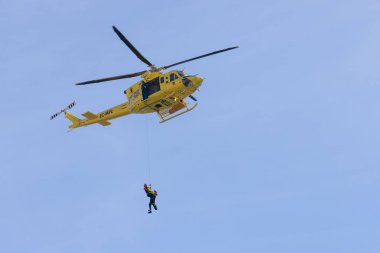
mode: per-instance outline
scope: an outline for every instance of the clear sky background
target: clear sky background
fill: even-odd
[[[379,154],[380,100],[380,2],[375,0],[203,1],[96,1],[0,0],[0,112],[1,116],[0,147],[0,252],[40,253],[155,252],[173,253],[184,252],[316,252],[380,252]],[[71,112],[77,115],[87,111],[97,112],[125,101],[123,90],[138,80],[137,78],[79,87],[73,84],[81,81],[144,70],[146,66],[139,61],[111,30],[115,24],[149,60],[158,66],[165,65],[212,51],[237,45],[239,49],[182,65],[187,73],[200,75],[205,78],[201,91],[195,95],[201,103],[195,110],[165,124],[159,124],[157,115],[133,115],[115,120],[110,127],[94,125],[66,133],[69,122],[63,117],[50,121],[50,116],[74,100],[78,103]],[[151,184],[160,192],[157,201],[159,210],[150,215],[146,214],[148,201],[141,186],[148,181],[149,160],[151,164]]]

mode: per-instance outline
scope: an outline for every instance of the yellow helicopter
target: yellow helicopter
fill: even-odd
[[[75,105],[74,102],[58,113],[54,114],[51,118],[52,119],[64,112],[66,117],[73,123],[68,127],[72,129],[97,123],[103,126],[107,126],[111,124],[109,120],[134,113],[138,114],[151,113],[156,112],[161,120],[160,124],[192,110],[197,106],[197,100],[192,94],[196,91],[203,82],[203,78],[193,75],[185,75],[182,71],[178,70],[162,73],[162,71],[177,65],[234,49],[239,47],[232,47],[216,51],[169,65],[157,68],[140,53],[114,25],[113,30],[118,36],[139,59],[144,63],[148,65],[149,69],[134,73],[93,80],[84,82],[77,83],[76,85],[83,85],[140,76],[143,79],[134,84],[124,91],[127,98],[127,102],[121,104],[105,110],[96,114],[88,112],[82,114],[86,119],[80,119],[67,111]],[[191,106],[184,100],[188,97],[196,103]]]

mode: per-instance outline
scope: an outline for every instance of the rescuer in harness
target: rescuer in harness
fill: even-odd
[[[148,213],[152,213],[151,208],[152,204],[154,208],[156,210],[158,209],[155,203],[155,199],[157,195],[158,195],[156,190],[154,190],[150,187],[148,187],[145,183],[144,185],[144,191],[146,192],[147,196],[148,197],[150,198],[149,207]]]

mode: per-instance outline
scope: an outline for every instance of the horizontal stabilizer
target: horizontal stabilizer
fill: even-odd
[[[102,121],[96,122],[99,124],[103,126],[106,126],[111,125],[111,122],[104,120]]]
[[[82,116],[86,117],[89,120],[93,120],[98,118],[98,116],[94,114],[93,113],[88,111],[88,112],[82,114]],[[111,125],[111,122],[110,122],[106,120],[101,120],[103,121],[95,122],[103,126],[106,126]]]
[[[88,111],[88,112],[82,114],[82,116],[86,117],[87,119],[92,120],[98,117],[94,114]]]

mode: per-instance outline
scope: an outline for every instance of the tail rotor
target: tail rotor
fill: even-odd
[[[61,114],[61,113],[65,112],[75,106],[76,102],[75,104],[75,101],[74,101],[65,108],[51,116],[50,119],[51,120],[55,118]]]

